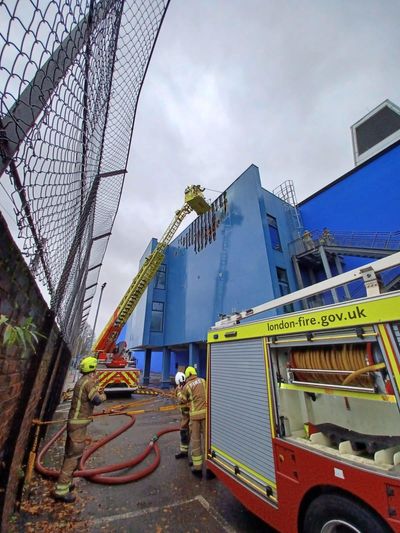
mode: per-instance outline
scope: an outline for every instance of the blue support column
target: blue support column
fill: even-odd
[[[145,352],[144,370],[143,379],[143,385],[149,385],[150,379],[151,359],[152,352],[151,349],[146,349]]]
[[[199,363],[200,363],[199,347],[197,343],[190,343],[189,346],[189,366],[193,366],[199,373],[200,367]]]
[[[162,363],[162,373],[161,388],[169,388],[170,386],[170,373],[171,355],[171,351],[169,348],[165,347],[163,348]]]

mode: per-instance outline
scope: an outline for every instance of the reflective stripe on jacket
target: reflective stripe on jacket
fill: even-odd
[[[206,383],[204,379],[197,376],[190,376],[186,381],[184,387],[177,393],[180,403],[183,404],[188,403],[190,410],[190,418],[193,420],[197,420],[205,418],[206,414]]]
[[[189,409],[190,411],[189,404],[181,398],[181,394],[183,387],[184,386],[180,386],[175,389],[175,393],[179,403],[180,403],[180,410],[182,415],[189,415]]]

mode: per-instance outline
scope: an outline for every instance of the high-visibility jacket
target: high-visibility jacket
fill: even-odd
[[[181,404],[188,404],[190,411],[190,418],[193,420],[198,420],[206,418],[206,383],[204,379],[197,376],[190,376],[186,381],[184,386],[178,393],[178,397]]]
[[[95,406],[105,401],[106,397],[104,393],[100,393],[94,372],[91,372],[82,376],[75,385],[71,402],[71,407],[68,416],[68,424],[88,424],[91,422],[91,418]]]
[[[94,407],[107,399],[105,393],[100,393],[94,371],[82,376],[75,384],[68,417],[67,434],[64,459],[60,474],[55,489],[55,494],[59,496],[64,496],[69,493],[74,470],[78,467],[79,460],[83,453],[85,446],[85,442],[87,427],[91,421]]]

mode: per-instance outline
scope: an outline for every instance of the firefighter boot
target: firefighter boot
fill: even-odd
[[[208,469],[206,469],[206,479],[209,480],[214,479],[216,476],[212,470]]]
[[[57,501],[65,503],[72,503],[76,500],[76,496],[73,493],[69,492],[65,494],[61,494],[53,493],[53,497],[55,501]]]
[[[188,453],[186,452],[181,451],[175,454],[175,459],[181,459],[186,458],[188,457]]]
[[[193,469],[192,467],[191,471],[193,475],[199,478],[202,478],[202,470]]]

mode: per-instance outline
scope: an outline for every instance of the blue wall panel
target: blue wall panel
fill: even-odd
[[[391,150],[357,168],[343,179],[339,180],[309,199],[304,201],[300,204],[300,210],[305,228],[312,230],[327,227],[333,232],[338,231],[373,232],[388,232],[400,229],[400,217],[399,213],[400,197],[400,146],[396,146]]]
[[[198,251],[193,244],[186,245],[185,236],[190,233],[190,227],[171,243],[168,250],[167,273],[168,291],[165,336],[165,344],[176,344],[205,340],[209,327],[217,320],[220,313],[226,314],[259,304],[274,297],[274,293],[266,249],[263,221],[265,214],[264,196],[257,167],[253,165],[226,190],[227,211],[219,210],[220,224],[216,231],[216,238]]]
[[[268,260],[271,270],[271,275],[276,299],[282,295],[279,288],[276,267],[286,270],[291,292],[297,289],[295,277],[288,248],[288,243],[298,237],[294,223],[293,211],[290,206],[268,191],[264,190],[264,200],[266,212],[274,217],[277,222],[279,230],[279,237],[281,245],[281,250],[275,249],[271,240],[268,227],[267,218],[264,218],[265,236],[267,247]]]
[[[337,232],[372,233],[400,231],[400,217],[399,213],[400,197],[400,145],[397,145],[358,167],[300,204],[300,210],[305,228],[311,230],[322,230],[325,226],[333,233]],[[374,259],[357,257],[343,256],[344,264],[344,270],[350,270],[372,261]],[[360,297],[364,295],[364,286],[360,281],[350,287],[351,297]],[[324,303],[330,303],[332,299],[327,297]],[[317,275],[317,282],[325,278]],[[333,267],[333,276],[337,273]]]
[[[211,211],[199,217],[170,244],[166,253],[166,290],[156,290],[153,281],[130,321],[129,346],[145,346],[154,347],[179,345],[191,342],[205,342],[208,330],[222,314],[228,314],[255,306],[280,296],[276,267],[284,268],[287,272],[291,290],[296,289],[287,244],[294,236],[287,204],[262,188],[258,168],[252,164],[214,203]],[[150,332],[152,301],[165,301],[164,326],[163,333]],[[273,250],[268,226],[267,213],[275,217],[278,223],[282,247],[281,251]],[[142,259],[149,253],[150,244]],[[153,239],[151,250],[156,245]]]
[[[165,293],[165,291],[154,290],[155,280],[153,279],[139,301],[128,322],[128,329],[126,337],[128,348],[147,346],[149,345],[150,329],[152,305],[152,301],[154,300],[154,291],[157,295],[157,301],[161,301],[165,300],[165,294],[158,294],[161,292]],[[147,247],[140,261],[139,266],[140,268],[142,266],[146,258],[154,249],[157,243],[157,240],[153,238]],[[163,338],[163,333],[157,335],[159,343],[162,346]],[[133,273],[132,280],[134,275]]]

